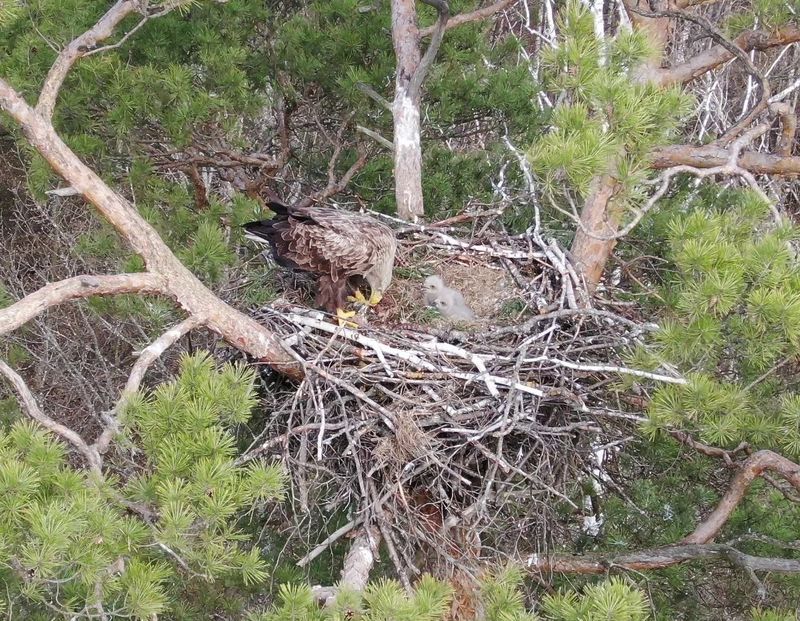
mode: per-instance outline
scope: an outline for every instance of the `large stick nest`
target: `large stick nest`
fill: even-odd
[[[477,555],[542,551],[555,534],[558,512],[583,512],[580,485],[598,476],[597,447],[618,441],[627,415],[607,409],[609,389],[621,376],[612,370],[622,351],[640,338],[646,328],[609,310],[578,308],[584,293],[572,267],[560,247],[530,230],[527,234],[466,241],[439,230],[408,226],[398,233],[402,241],[398,264],[416,277],[396,280],[395,302],[411,286],[419,288],[419,256],[433,248],[451,260],[503,271],[514,280],[516,291],[508,292],[528,305],[517,322],[502,324],[492,317],[478,325],[447,329],[390,320],[380,314],[358,329],[342,328],[322,313],[280,300],[257,312],[257,318],[287,341],[306,362],[307,378],[298,386],[272,386],[266,395],[267,426],[246,456],[280,455],[291,473],[294,502],[302,512],[321,505],[328,514],[346,508],[351,521],[312,551],[306,561],[360,524],[379,528],[397,570],[405,580],[420,567],[419,550],[432,551],[437,562],[468,568]]]

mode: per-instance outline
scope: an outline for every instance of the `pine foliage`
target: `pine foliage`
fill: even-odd
[[[235,442],[229,427],[246,421],[255,402],[252,370],[230,365],[218,370],[207,354],[183,357],[180,377],[132,400],[125,411],[125,433],[130,461],[119,468],[137,471],[124,482],[112,476],[102,481],[69,465],[63,445],[32,423],[22,420],[0,433],[0,574],[17,610],[36,610],[40,605],[72,618],[97,618],[101,609],[117,616],[145,619],[169,610],[188,580],[208,582],[233,576],[246,585],[261,582],[266,576],[266,565],[258,547],[244,546],[245,536],[237,525],[240,514],[282,498],[285,476],[279,467],[254,461],[248,466],[235,465]]]
[[[612,578],[606,582],[586,587],[580,597],[574,590],[544,597],[543,608],[546,619],[565,621],[592,621],[602,619],[613,619],[617,621],[643,621],[649,618],[649,604],[643,592],[629,585],[619,578]]]
[[[649,178],[648,158],[653,147],[666,143],[675,136],[680,121],[691,109],[692,100],[677,87],[663,88],[633,79],[633,72],[653,53],[644,33],[622,30],[614,37],[601,41],[595,36],[592,16],[584,4],[572,0],[562,10],[559,20],[560,35],[557,44],[543,51],[542,60],[547,89],[558,97],[549,119],[550,131],[534,143],[529,152],[530,161],[542,181],[545,194],[553,196],[565,183],[579,195],[585,197],[589,191],[590,181],[599,175],[609,174],[621,183],[622,191],[615,199],[615,208],[620,209],[643,201],[642,183]]]
[[[335,605],[328,609],[320,609],[307,585],[285,585],[280,588],[279,601],[267,612],[250,614],[247,621],[343,621],[347,619],[361,619],[373,621],[444,621],[448,616],[452,592],[447,584],[426,575],[420,579],[410,596],[406,595],[400,584],[394,581],[383,580],[372,583],[364,594],[341,593]],[[541,617],[528,610],[521,590],[522,574],[518,568],[509,567],[488,574],[482,582],[480,592],[481,620],[486,621],[591,621],[602,619],[613,619],[621,621],[642,621],[649,618],[649,609],[646,597],[642,592],[616,578],[587,587],[582,594],[567,592],[545,598],[541,605]]]
[[[647,432],[654,433],[666,426],[684,428],[708,444],[731,447],[745,440],[755,447],[778,449],[795,458],[800,455],[800,399],[793,373],[787,364],[800,350],[800,275],[795,266],[791,242],[798,237],[798,230],[790,225],[772,226],[767,208],[760,197],[749,191],[721,191],[715,186],[705,188],[691,203],[687,214],[675,216],[669,224],[669,254],[675,266],[674,275],[666,285],[664,295],[671,308],[657,336],[658,350],[651,356],[641,353],[641,360],[657,366],[659,360],[671,362],[690,375],[689,385],[661,386],[652,397]]]

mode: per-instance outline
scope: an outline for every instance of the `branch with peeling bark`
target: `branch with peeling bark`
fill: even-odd
[[[764,477],[770,472],[777,474],[796,490],[800,491],[800,465],[770,450],[761,450],[749,456],[734,477],[727,491],[714,510],[697,527],[693,532],[674,545],[616,555],[598,555],[582,557],[568,556],[547,557],[539,555],[533,555],[522,561],[531,571],[588,574],[603,574],[615,569],[638,571],[660,569],[698,559],[723,559],[741,568],[760,586],[754,571],[789,573],[800,573],[800,561],[793,559],[757,557],[743,553],[733,546],[741,540],[717,544],[713,542],[736,508],[741,502],[751,483],[758,477]],[[717,456],[729,456],[741,450],[728,451],[700,445],[702,453]],[[678,432],[677,439],[696,448],[697,443],[685,434]],[[773,540],[777,546],[785,543]],[[793,547],[791,542],[783,547]]]
[[[718,67],[734,58],[734,54],[723,45],[716,45],[682,63],[666,69],[648,72],[646,79],[658,85],[685,84]],[[746,52],[757,50],[762,51],[775,47],[781,47],[800,41],[800,26],[790,24],[771,31],[763,30],[749,30],[742,33],[732,41],[736,47]]]
[[[91,28],[75,39],[59,53],[45,80],[36,108],[31,107],[6,81],[0,79],[0,107],[19,124],[29,142],[74,191],[90,202],[144,261],[146,268],[144,273],[108,275],[84,275],[49,284],[0,311],[0,335],[16,329],[51,307],[70,301],[98,295],[134,294],[163,296],[171,299],[188,315],[187,319],[143,350],[122,393],[120,401],[107,418],[107,426],[95,445],[90,446],[77,434],[53,421],[42,412],[21,377],[4,363],[0,369],[16,389],[27,413],[46,427],[63,437],[83,455],[94,471],[102,468],[101,454],[107,450],[115,429],[115,415],[124,402],[139,386],[146,370],[163,351],[193,328],[203,326],[217,333],[230,344],[292,378],[300,379],[304,373],[302,361],[274,334],[251,318],[224,303],[181,263],[152,227],[129,202],[111,188],[70,150],[53,128],[52,118],[59,92],[70,69],[79,59],[98,49],[97,44],[111,36],[118,25],[129,15],[139,11],[145,20],[165,13],[178,5],[172,2],[169,9],[159,7],[151,11],[146,2],[139,0],[120,0]],[[339,183],[346,182],[356,169],[352,168]]]

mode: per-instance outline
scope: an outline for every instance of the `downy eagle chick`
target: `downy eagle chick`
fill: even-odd
[[[474,312],[469,308],[460,291],[446,286],[441,278],[435,274],[426,278],[423,284],[425,303],[429,306],[435,307],[444,317],[454,320],[461,320],[472,321],[476,319]]]

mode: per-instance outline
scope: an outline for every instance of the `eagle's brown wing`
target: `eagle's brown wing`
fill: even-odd
[[[391,230],[370,219],[354,214],[316,207],[292,210],[285,226],[277,225],[276,246],[277,253],[301,269],[327,275],[334,281],[369,271],[380,258],[380,244],[385,241],[386,234],[392,235]]]
[[[371,270],[385,253],[385,248],[394,244],[394,234],[389,228],[370,218],[347,212],[342,212],[323,207],[287,207],[278,203],[269,207],[276,213],[274,219],[244,224],[248,236],[258,241],[269,241],[276,261],[283,266],[314,273],[320,276],[318,304],[330,309],[342,304],[346,295],[347,281],[353,276],[362,275]]]

